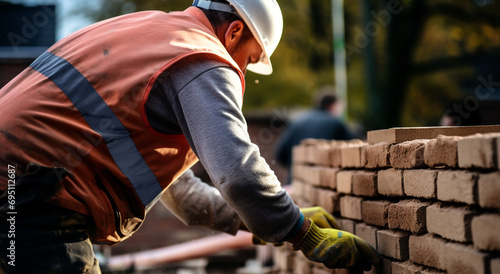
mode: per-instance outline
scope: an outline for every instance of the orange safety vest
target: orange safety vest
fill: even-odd
[[[149,125],[145,111],[145,105],[152,87],[159,75],[174,63],[187,56],[198,54],[200,58],[218,58],[238,71],[244,89],[244,75],[214,33],[209,21],[200,10],[190,7],[184,11],[168,13],[157,11],[140,12],[109,19],[89,26],[63,39],[47,50],[25,70],[0,90],[0,155],[3,164],[0,168],[0,189],[7,190],[8,165],[15,166],[17,179],[25,173],[26,166],[31,162],[50,167],[63,167],[72,173],[61,181],[61,187],[53,200],[55,204],[91,216],[96,224],[92,237],[95,242],[114,244],[127,238],[141,226],[147,212],[165,188],[198,160],[183,135],[168,135],[157,132]]]

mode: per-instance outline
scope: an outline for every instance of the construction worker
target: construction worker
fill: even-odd
[[[275,151],[275,157],[278,163],[287,168],[288,176],[286,184],[291,184],[292,174],[292,148],[305,139],[343,140],[351,140],[355,137],[343,122],[340,117],[340,103],[331,88],[327,87],[323,87],[316,96],[314,109],[303,113],[287,125],[283,133],[277,143]]]
[[[99,266],[92,250],[92,243],[113,245],[131,236],[141,225],[149,209],[161,198],[162,202],[187,223],[204,225],[233,234],[239,229],[246,229],[267,242],[290,241],[296,250],[301,250],[310,260],[324,263],[327,267],[368,269],[379,261],[377,251],[360,238],[341,230],[319,228],[317,224],[332,217],[322,210],[300,210],[280,185],[276,177],[249,139],[241,109],[244,90],[244,76],[247,69],[262,74],[270,74],[272,70],[269,58],[278,45],[283,27],[281,12],[276,0],[198,0],[184,11],[167,13],[156,11],[139,12],[113,18],[91,25],[59,41],[39,57],[26,69],[0,90],[0,146],[1,156],[0,237],[1,249],[8,253],[0,258],[2,271],[9,273],[99,273]],[[217,190],[201,186],[188,169],[200,159]],[[187,184],[197,190],[184,197]],[[322,226],[333,226],[327,222]]]

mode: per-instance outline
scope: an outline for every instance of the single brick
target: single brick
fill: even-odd
[[[397,203],[394,203],[389,206],[388,213],[388,224],[389,228],[394,229],[400,229],[404,230],[409,231],[415,234],[421,234],[427,232],[426,225],[426,209],[430,203],[425,202],[421,202],[418,200],[404,200]]]
[[[482,214],[484,215],[477,216],[472,219],[472,236],[473,242],[475,247],[482,250],[496,251],[500,251],[500,214]]]
[[[321,166],[325,166],[325,167],[329,166],[331,162],[330,155],[330,145],[328,144],[322,144],[313,147],[314,159],[314,163]]]
[[[357,222],[349,219],[341,218],[336,218],[337,222],[341,229],[342,230],[346,231],[352,234],[355,234],[355,229]]]
[[[392,202],[386,201],[373,201],[367,200],[362,202],[362,212],[363,220],[366,224],[373,225],[381,227],[388,227],[388,209]]]
[[[491,274],[500,274],[500,256],[499,258],[495,258],[491,260],[490,266]]]
[[[356,140],[344,141],[332,141],[331,143],[330,154],[331,164],[329,164],[333,167],[341,167],[342,165],[342,150],[347,147],[360,145],[366,143],[358,139],[354,139]]]
[[[390,167],[390,153],[389,155],[391,144],[385,143],[379,143],[372,145],[366,146],[362,148],[361,160],[365,168],[373,169],[376,168],[381,168]]]
[[[320,186],[321,184],[321,171],[322,167],[316,166],[306,166],[306,178],[303,178],[307,181],[306,182],[314,186]]]
[[[396,272],[392,272],[392,267],[393,261],[390,259],[381,256],[382,258],[382,263],[380,268],[381,268],[379,272],[376,273],[393,274],[397,274]]]
[[[356,171],[352,170],[341,170],[335,175],[337,175],[336,179],[337,183],[337,191],[340,193],[352,194],[352,180],[353,176]]]
[[[491,208],[495,208],[500,209],[500,172],[493,172],[495,173],[483,174],[479,174],[478,185],[478,195],[479,205],[482,207]]]
[[[340,196],[337,192],[327,189],[318,189],[318,206],[319,206],[323,207],[326,211],[332,213],[336,213],[340,212]]]
[[[378,230],[377,233],[377,244],[378,250],[381,254],[397,260],[407,260],[409,257],[408,239],[409,237],[407,233],[405,232],[389,230]]]
[[[496,158],[495,151],[497,150],[496,145],[498,134],[477,134],[470,136],[466,137],[458,141],[458,161],[459,167],[464,168],[481,168],[488,169],[497,168]]]
[[[302,180],[301,177],[301,164],[297,163],[292,163],[291,170],[292,168],[292,180],[294,179],[298,179]]]
[[[361,160],[361,156],[362,148],[367,145],[366,144],[363,144],[359,145],[349,146],[341,149],[341,153],[342,165],[343,168],[358,168],[363,167],[364,163],[363,164]]]
[[[334,168],[326,167],[321,170],[320,178],[321,182],[321,186],[324,187],[329,188],[333,190],[336,190],[337,186],[336,179],[337,175],[336,175],[339,170],[339,169]]]
[[[311,165],[315,164],[315,155],[314,146],[312,145],[305,145],[305,163],[307,164],[311,164]]]
[[[445,250],[443,254],[445,265],[446,271],[449,273],[456,273],[479,274],[485,274],[487,266],[489,254],[481,252],[475,249],[470,245],[466,245],[455,243],[446,243],[445,246]]]
[[[378,191],[381,195],[392,196],[404,196],[403,185],[403,181],[402,170],[394,169],[390,169],[382,170],[378,171],[377,181],[377,185]]]
[[[294,267],[294,255],[291,250],[279,248],[273,248],[273,259],[275,266],[281,270],[282,271],[292,271]]]
[[[436,203],[427,207],[427,230],[431,233],[437,234],[444,238],[460,242],[468,242],[472,240],[471,233],[471,222],[474,212],[467,207],[462,207],[446,206],[440,203]]]
[[[307,274],[311,273],[313,266],[313,262],[309,260],[300,252],[295,255],[294,257],[294,267],[292,273],[295,274],[303,274],[307,273]]]
[[[496,143],[497,152],[496,150],[497,157],[497,169],[499,169],[500,171],[500,138],[497,138]]]
[[[313,203],[318,200],[317,199],[316,194],[317,196],[317,192],[315,187],[309,184],[305,184],[304,193],[304,194],[303,198],[308,201]]]
[[[443,257],[445,244],[448,242],[441,238],[435,237],[430,234],[426,234],[421,236],[411,235],[409,239],[409,258],[412,262],[434,268],[445,270],[445,266]]]
[[[377,248],[377,238],[376,240],[377,234],[377,228],[367,225],[363,223],[358,223],[355,228],[356,234],[359,237],[363,239],[370,244],[375,248]]]
[[[368,196],[373,197],[378,195],[377,184],[377,173],[369,171],[359,171],[354,173],[352,179],[352,188],[353,194],[360,196]]]
[[[340,212],[342,217],[358,220],[362,220],[362,212],[361,210],[363,198],[350,196],[344,196],[340,198]]]
[[[458,163],[457,148],[457,142],[463,137],[455,136],[439,136],[438,138],[430,140],[427,144],[424,153],[424,161],[427,166],[432,167],[444,166],[449,167],[457,167]]]
[[[470,204],[476,204],[477,202],[476,192],[477,186],[477,179],[478,175],[474,173],[468,171],[456,170],[451,171],[439,171],[437,178],[437,198],[442,201],[446,201],[459,202]]]
[[[292,198],[295,200],[306,198],[304,197],[306,186],[306,184],[301,181],[297,179],[293,179],[295,180],[292,180],[293,191],[291,194]]]
[[[330,150],[330,157],[331,161],[330,166],[340,168],[342,165],[341,147],[339,146],[333,146]]]
[[[436,190],[437,174],[438,174],[436,170],[417,169],[415,170],[404,170],[403,175],[403,179],[404,191],[405,195],[413,197],[424,198],[429,199],[436,198]]]
[[[440,271],[430,269],[426,269],[423,267],[412,263],[408,261],[400,262],[396,261],[392,263],[392,273],[405,274],[432,274],[445,273]]]
[[[292,162],[294,163],[301,164],[306,162],[306,150],[305,146],[297,145],[292,148]]]
[[[391,146],[390,151],[390,158],[391,166],[394,168],[406,169],[411,168],[417,168],[425,166],[424,158],[424,154],[425,146],[429,140],[416,139],[418,140],[407,141],[402,143],[396,144]]]

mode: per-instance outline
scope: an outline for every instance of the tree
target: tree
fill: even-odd
[[[358,42],[363,38],[371,39],[362,50],[362,58],[366,73],[369,107],[366,123],[369,129],[385,128],[404,125],[420,125],[435,121],[444,111],[445,106],[443,102],[447,97],[461,97],[460,87],[463,79],[476,77],[474,65],[477,60],[499,50],[500,42],[497,35],[499,23],[495,18],[499,14],[500,6],[498,2],[465,0],[415,1],[386,0],[380,1],[362,0],[364,10],[363,33],[354,34],[351,41]]]

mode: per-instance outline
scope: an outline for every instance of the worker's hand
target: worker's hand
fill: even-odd
[[[306,218],[312,219],[320,228],[333,228],[340,229],[334,217],[324,209],[321,207],[310,207],[306,208],[301,208],[300,210],[304,215],[305,219]],[[267,242],[253,235],[252,240],[253,244],[258,245],[266,245]],[[275,246],[279,246],[283,243],[274,243]]]
[[[300,210],[303,214],[305,218],[311,219],[318,227],[323,228],[331,228],[340,229],[334,217],[323,208],[318,206],[317,207],[313,207],[301,208]],[[253,235],[252,242],[256,245],[265,245],[268,243]],[[279,246],[283,243],[274,243],[275,246]]]
[[[362,239],[350,233],[336,229],[323,229],[318,227],[312,220],[308,230],[302,239],[297,243],[292,246],[295,251],[300,250],[309,260],[322,263],[329,268],[348,268],[352,273],[356,273],[362,270],[369,271],[373,265],[378,266],[381,260],[380,256],[376,249]]]
[[[321,228],[331,228],[340,229],[340,228],[335,219],[331,214],[327,212],[324,208],[317,206],[318,207],[314,207],[302,208],[300,209],[306,219],[307,218],[312,219],[317,226]]]

